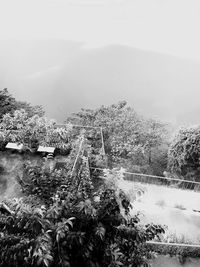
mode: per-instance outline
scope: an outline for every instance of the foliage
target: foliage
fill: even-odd
[[[57,128],[55,121],[46,119],[47,118],[36,115],[29,117],[27,111],[23,110],[17,110],[12,114],[9,113],[4,115],[0,124],[0,141],[5,143],[10,141],[13,142],[18,142],[24,144],[25,147],[34,149],[38,147],[39,144],[45,146],[51,146],[56,147],[61,150],[70,150],[69,137],[72,126],[67,124],[65,128]]]
[[[90,166],[97,167],[105,168],[107,165],[107,158],[104,151],[104,144],[102,144],[102,137],[101,132],[99,127],[95,128],[93,128],[87,127],[74,125],[72,123],[73,127],[70,134],[71,141],[72,140],[77,140],[78,137],[83,136],[84,140],[84,149],[88,151],[87,152],[89,158],[90,164]]]
[[[131,205],[124,192],[118,189],[117,182],[119,179],[123,179],[122,174],[116,171],[105,171],[104,176],[105,184],[98,192],[94,192],[88,170],[87,159],[83,157],[79,177],[75,177],[70,184],[58,187],[57,191],[50,206],[42,206],[38,207],[25,204],[23,200],[15,200],[10,207],[13,211],[11,214],[1,214],[0,221],[0,262],[1,266],[5,265],[9,267],[18,266],[26,267],[27,266],[65,266],[78,267],[76,266],[90,267],[97,266],[102,267],[113,266],[117,267],[122,266],[148,266],[148,258],[152,256],[145,248],[145,242],[154,238],[163,232],[163,228],[157,225],[147,225],[143,227],[139,225],[139,219],[137,216],[131,217],[130,214]]]
[[[6,203],[9,209],[0,209],[0,266],[16,267],[37,266],[76,267],[80,266],[91,267],[148,266],[148,259],[153,255],[145,247],[146,241],[151,240],[163,233],[164,229],[160,226],[150,224],[143,226],[139,224],[140,220],[138,216],[131,216],[132,206],[129,199],[123,191],[119,189],[118,183],[123,177],[123,173],[116,170],[104,171],[101,187],[97,188],[93,185],[94,177],[94,172],[90,172],[89,165],[97,167],[100,161],[103,167],[105,157],[99,151],[102,147],[101,135],[93,130],[89,130],[89,135],[84,131],[74,143],[74,139],[77,134],[70,124],[58,129],[54,121],[50,121],[38,114],[34,115],[22,109],[3,115],[0,125],[0,139],[2,143],[10,141],[23,143],[24,147],[31,150],[37,149],[38,144],[46,146],[54,146],[62,150],[72,149],[70,156],[66,159],[64,168],[58,169],[51,159],[47,159],[39,166],[28,162],[24,163],[23,176],[18,178],[25,196],[21,199],[16,199]],[[164,125],[154,121],[145,120],[128,107],[125,102],[109,107],[103,107],[96,111],[84,110],[76,117],[83,123],[104,127],[104,137],[107,151],[111,161],[116,164],[127,159],[136,164],[152,164],[152,149],[159,147],[163,140]],[[98,175],[94,179],[101,179]]]
[[[8,91],[7,88],[2,89],[4,90],[0,90],[0,121],[4,115],[8,113],[14,114],[13,113],[14,111],[20,109],[24,109],[27,113],[29,117],[31,117],[35,115],[44,116],[44,112],[45,113],[42,107],[37,105],[38,106],[30,106],[32,105],[26,102],[17,101]]]
[[[38,165],[34,166],[29,160],[29,162],[25,162],[23,168],[23,177],[18,178],[18,182],[19,182],[22,188],[22,192],[26,195],[34,195],[38,197],[41,201],[47,204],[52,201],[51,199],[55,194],[59,186],[63,185],[66,179],[66,173],[67,171],[65,169],[59,170],[52,168],[51,163],[51,159],[50,162],[45,161],[41,165],[37,166]]]
[[[0,120],[4,114],[12,112],[15,110],[15,102],[16,104],[14,97],[11,96],[8,91],[7,88],[2,89],[4,90],[0,90]]]
[[[79,166],[76,172],[72,172],[71,165],[66,165],[66,167],[57,169],[55,163],[47,159],[39,165],[33,165],[31,161],[24,162],[23,167],[23,176],[21,177],[18,175],[17,179],[22,188],[22,192],[28,196],[34,196],[40,199],[41,203],[50,204],[57,191],[63,192],[63,189],[68,192],[70,192],[82,199],[86,199],[90,197],[93,189],[93,185],[90,176],[88,165],[88,160],[85,156],[81,156],[79,160]]]
[[[16,110],[21,110],[21,109],[25,110],[25,111],[28,115],[28,117],[33,117],[34,115],[38,115],[39,117],[43,117],[45,114],[45,112],[42,106],[39,105],[33,106],[29,103],[20,101],[17,101],[16,106]]]
[[[186,179],[191,180],[200,181],[200,160],[199,162],[200,154],[200,127],[196,127],[192,128],[183,128],[179,130],[179,131],[174,138],[170,146],[168,156],[168,168],[171,173],[174,174],[181,176]]]
[[[81,198],[86,200],[90,195],[93,188],[92,182],[90,177],[89,162],[88,157],[90,157],[91,149],[83,135],[76,140],[76,141],[72,143],[72,152],[66,157],[55,157],[53,160],[47,156],[42,159],[35,161],[33,161],[31,157],[29,160],[25,160],[22,165],[20,171],[17,172],[16,178],[21,187],[23,193],[28,196],[35,196],[47,204],[52,203],[52,198],[55,194],[58,188],[64,188],[69,192],[73,192],[74,196],[77,194],[77,190],[82,191]]]
[[[1,250],[0,255],[0,266],[37,266],[37,264],[40,260],[41,266],[47,266],[50,259],[52,260],[52,256],[50,255],[51,239],[48,233],[43,232],[44,228],[49,227],[49,222],[44,218],[42,209],[32,209],[28,206],[24,205],[20,202],[16,201],[12,204],[15,211],[9,215],[1,214],[0,225],[1,240],[0,243]],[[37,256],[40,255],[41,257]]]
[[[83,109],[66,120],[74,124],[89,125],[97,127],[98,126],[103,128],[103,134],[106,152],[108,156],[109,164],[110,167],[114,167],[122,164],[131,171],[131,166],[135,165],[140,166],[148,165],[154,174],[154,166],[156,170],[156,174],[162,174],[166,167],[167,149],[166,147],[167,143],[167,129],[165,124],[155,120],[145,119],[136,113],[132,108],[128,107],[126,102],[124,101],[107,107],[103,106],[95,110]],[[159,161],[160,147],[162,147],[162,154],[166,154],[163,160],[164,164],[159,162],[156,166],[154,163]]]

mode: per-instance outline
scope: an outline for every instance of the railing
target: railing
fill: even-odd
[[[193,181],[180,179],[178,178],[165,177],[152,175],[137,173],[125,172],[124,175],[124,179],[130,181],[144,183],[160,185],[162,185],[170,187],[182,189],[191,190],[195,191],[200,192],[200,182]]]
[[[150,241],[146,241],[146,243],[151,245],[155,245],[162,246],[160,245],[165,246],[170,246],[185,247],[200,248],[200,245],[196,244],[179,243],[170,243],[164,242]]]
[[[123,172],[124,176],[124,179],[128,181],[146,184],[150,184],[161,185],[170,187],[175,188],[188,190],[192,190],[198,192],[200,192],[200,182],[193,181],[180,179],[176,178],[151,175],[139,173],[134,173],[125,171]],[[90,169],[95,169],[103,172],[103,169],[101,168],[92,168]]]

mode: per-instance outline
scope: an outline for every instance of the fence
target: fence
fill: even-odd
[[[176,178],[166,177],[150,175],[138,173],[125,172],[124,175],[125,180],[136,182],[146,183],[151,184],[163,185],[175,188],[190,190],[200,192],[200,182],[193,181],[180,179]]]
[[[176,178],[166,177],[151,175],[139,173],[135,173],[123,171],[124,177],[124,179],[128,181],[146,184],[150,184],[161,185],[170,187],[175,188],[187,190],[192,190],[198,192],[200,192],[200,182],[193,181],[180,179]],[[104,172],[102,168],[92,168],[91,169],[100,171]]]

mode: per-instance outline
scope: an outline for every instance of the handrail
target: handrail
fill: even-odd
[[[192,181],[183,179],[175,178],[160,176],[151,175],[147,174],[140,173],[136,173],[124,171],[123,173],[125,174],[129,174],[143,177],[148,177],[153,178],[166,180],[173,181],[185,182],[190,183],[196,184],[200,185],[200,182]],[[102,171],[106,168],[99,168],[91,167],[91,169],[102,170]]]
[[[146,241],[147,244],[158,245],[173,246],[185,247],[189,247],[200,248],[200,245],[195,244],[179,243],[170,243],[164,242],[150,241]]]

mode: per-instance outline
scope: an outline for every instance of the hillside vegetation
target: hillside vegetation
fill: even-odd
[[[66,119],[66,124],[58,126],[55,121],[49,120],[43,116],[40,109],[24,102],[22,110],[18,103],[6,90],[1,90],[2,100],[0,104],[0,154],[8,153],[5,147],[8,142],[22,143],[23,147],[17,155],[21,157],[20,165],[11,173],[21,191],[21,198],[4,197],[0,206],[0,265],[9,267],[20,266],[33,266],[90,267],[149,266],[149,260],[153,255],[152,251],[147,248],[146,242],[155,238],[159,239],[164,230],[162,226],[153,224],[141,225],[139,216],[131,214],[133,207],[129,198],[118,186],[120,180],[123,180],[123,172],[118,170],[123,166],[128,170],[162,175],[167,167],[168,159],[169,137],[168,126],[159,121],[142,117],[124,101],[107,107],[103,106],[95,110],[83,109],[79,112]],[[40,145],[45,146],[52,146],[56,148],[54,155],[38,154],[37,150]],[[3,177],[6,166],[2,165],[0,169],[0,176]],[[35,155],[40,159],[34,161],[30,158]],[[98,169],[104,169],[102,174]],[[170,162],[174,161],[170,156]]]

